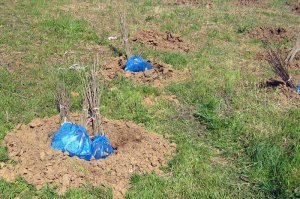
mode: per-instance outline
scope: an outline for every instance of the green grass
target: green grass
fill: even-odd
[[[55,189],[50,188],[46,185],[40,190],[35,190],[37,189],[33,186],[27,183],[24,179],[20,178],[19,178],[12,182],[7,182],[3,180],[0,180],[0,191],[1,189],[0,197],[3,198],[12,199],[18,197],[24,199],[30,199],[34,197],[36,198],[51,199],[62,199],[69,198],[73,199],[78,198],[83,198],[96,199],[101,198],[105,199],[112,198],[112,194],[111,190],[107,190],[107,191],[100,188],[86,187],[81,188],[77,189],[71,189],[68,191],[63,195],[59,195],[57,194]]]
[[[155,88],[148,85],[140,85],[126,78],[120,77],[102,85],[101,102],[101,112],[106,117],[114,119],[126,119],[142,125],[150,131],[160,134],[172,134],[172,139],[177,145],[176,156],[162,169],[167,174],[161,177],[153,173],[145,175],[133,174],[131,181],[131,187],[126,194],[127,198],[300,198],[300,147],[299,103],[280,96],[276,90],[267,94],[255,84],[273,75],[265,65],[254,60],[256,52],[263,50],[262,42],[247,37],[247,31],[254,27],[267,26],[274,27],[297,28],[300,19],[289,12],[282,12],[288,9],[283,1],[271,0],[266,2],[267,7],[253,6],[239,6],[229,0],[216,0],[211,11],[202,6],[177,6],[173,3],[164,1],[127,1],[131,9],[129,16],[131,35],[136,31],[150,27],[154,24],[162,31],[170,31],[182,35],[183,39],[195,45],[196,49],[187,53],[179,52],[162,52],[137,43],[133,43],[133,51],[145,57],[153,57],[157,60],[171,65],[176,69],[189,69],[191,72],[184,81],[176,81],[164,88]],[[19,123],[29,123],[32,119],[57,114],[54,102],[54,95],[57,82],[63,79],[70,90],[82,94],[82,84],[79,73],[75,71],[63,71],[59,69],[79,62],[81,54],[91,55],[88,50],[80,50],[79,46],[92,45],[102,45],[107,47],[111,44],[123,53],[122,42],[118,40],[111,43],[107,40],[108,36],[119,35],[119,26],[114,6],[104,1],[87,1],[87,5],[70,11],[61,10],[61,6],[79,2],[70,0],[60,1],[26,0],[14,3],[4,0],[0,6],[0,44],[3,49],[0,53],[5,61],[15,60],[23,62],[21,68],[15,67],[7,69],[0,65],[0,140]],[[12,182],[0,180],[0,198],[113,198],[110,188],[99,188],[85,187],[68,191],[64,196],[58,196],[55,187],[46,186],[40,190],[19,178]],[[176,95],[181,105],[177,105],[161,98],[151,107],[143,105],[143,99],[148,96],[157,97],[165,94]],[[72,97],[72,111],[80,111],[81,107],[82,97]],[[0,145],[0,162],[10,162],[6,147]],[[276,47],[291,47],[291,41],[284,41],[273,45]],[[226,159],[226,165],[213,163],[212,158]],[[74,57],[67,59],[63,58],[66,52],[74,52]],[[247,176],[250,182],[245,182],[240,179],[241,174]],[[14,57],[14,52],[19,52],[22,58]],[[296,69],[292,74],[300,72]]]

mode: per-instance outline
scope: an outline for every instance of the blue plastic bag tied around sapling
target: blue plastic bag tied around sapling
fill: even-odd
[[[300,93],[300,85],[297,85],[296,88],[299,95]]]
[[[91,140],[85,128],[84,128],[79,125],[71,123],[65,122],[60,128],[56,133],[55,131],[51,144],[52,148],[59,150],[63,152],[68,152],[71,157],[76,156],[82,159],[91,160],[93,156],[97,160],[106,158],[107,157],[114,152],[114,150],[110,143],[109,139],[105,136],[96,135],[92,142]]]
[[[142,58],[143,57],[137,56],[131,56],[127,61],[125,67],[125,71],[134,72],[143,72],[147,70],[151,70],[152,68],[152,64]]]
[[[114,150],[110,143],[109,139],[104,135],[105,136],[96,135],[98,136],[95,136],[93,141],[92,144],[92,153],[93,157],[97,160],[99,159],[103,159],[107,157],[114,152]]]
[[[79,125],[67,122],[62,125],[58,131],[54,134],[51,145],[54,149],[59,150],[63,152],[68,152],[70,156],[76,156],[82,159],[89,160],[92,158],[92,143],[87,132],[85,128],[84,128]]]

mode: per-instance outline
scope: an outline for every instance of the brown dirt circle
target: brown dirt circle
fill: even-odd
[[[291,40],[295,37],[294,36],[291,31],[288,31],[287,29],[280,27],[273,28],[271,27],[257,27],[259,28],[254,28],[248,31],[248,35],[253,38],[255,38],[262,41],[269,42],[279,42],[285,40],[283,39]]]
[[[18,125],[16,129],[6,135],[4,142],[8,148],[9,156],[16,164],[8,164],[1,165],[0,176],[7,180],[13,180],[16,176],[21,176],[30,183],[40,189],[45,183],[59,187],[59,193],[64,193],[68,188],[84,186],[88,184],[94,186],[103,186],[112,187],[115,198],[123,198],[126,191],[130,186],[130,178],[133,173],[145,174],[153,171],[159,175],[164,175],[159,166],[165,165],[175,152],[176,148],[176,144],[170,142],[163,136],[147,132],[141,127],[131,122],[104,119],[103,126],[112,145],[117,149],[114,154],[103,160],[95,160],[87,161],[74,157],[69,157],[67,153],[63,153],[55,150],[50,147],[53,132],[57,131],[59,124],[59,116],[54,116],[49,118],[37,119],[33,121],[28,125]],[[78,114],[71,114],[72,121],[78,123],[80,118]]]
[[[112,58],[108,59],[104,65],[102,70],[101,71],[101,75],[109,79],[113,79],[119,76],[123,76],[134,80],[137,82],[142,83],[148,83],[155,87],[162,87],[170,81],[173,80],[185,79],[187,71],[181,71],[173,69],[171,65],[159,63],[151,59],[147,60],[152,64],[153,68],[152,70],[148,70],[144,72],[127,72],[124,70],[126,62],[126,58],[122,56],[120,57]]]
[[[136,41],[144,44],[154,48],[157,50],[168,51],[178,51],[189,52],[193,47],[192,45],[186,42],[179,36],[174,34],[167,31],[165,32],[161,32],[157,30],[143,30],[141,31],[136,33],[133,38],[132,41]]]

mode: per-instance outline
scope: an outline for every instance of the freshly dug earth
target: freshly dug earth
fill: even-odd
[[[296,15],[300,15],[300,3],[295,4],[297,3],[287,3],[287,4],[289,7],[292,13]]]
[[[296,89],[288,87],[279,77],[274,77],[276,78],[271,78],[266,80],[266,81],[259,83],[259,87],[261,88],[265,88],[267,93],[272,92],[272,90],[277,89],[279,89],[280,92],[279,93],[289,99],[294,99],[298,100],[300,99],[300,95],[298,94]],[[300,76],[298,75],[296,75],[292,77],[292,78],[295,85],[300,85]]]
[[[109,59],[103,67],[101,74],[105,77],[110,78],[108,79],[113,79],[119,76],[124,76],[134,80],[140,83],[150,83],[152,86],[157,87],[161,87],[165,85],[168,81],[181,79],[185,77],[186,72],[184,71],[174,70],[171,65],[159,63],[151,59],[148,61],[152,64],[153,68],[152,70],[148,70],[144,72],[127,72],[124,70],[126,61],[126,57],[120,56],[122,57],[113,58]]]
[[[294,36],[291,32],[286,29],[280,27],[276,28],[266,27],[257,27],[259,28],[254,28],[248,31],[248,35],[251,37],[258,39],[262,41],[271,42],[279,42],[285,40],[283,39],[291,40],[295,37]]]
[[[287,63],[287,66],[290,68],[297,69],[295,68],[300,68],[300,52],[298,52],[292,61]],[[285,60],[291,50],[292,49],[286,48],[280,48],[282,49],[277,49],[276,51],[283,61],[284,60]],[[256,55],[256,59],[260,61],[264,61],[268,59],[268,54],[265,52],[261,52]]]
[[[115,198],[124,198],[125,191],[129,188],[130,178],[133,173],[145,174],[153,171],[160,175],[164,173],[158,168],[169,161],[176,149],[176,144],[169,142],[162,136],[146,132],[143,128],[131,122],[111,120],[104,119],[103,126],[111,143],[116,150],[114,154],[103,160],[95,160],[87,161],[74,157],[69,157],[67,153],[62,153],[51,148],[51,140],[54,132],[58,130],[59,126],[59,116],[54,116],[49,118],[37,119],[33,121],[28,125],[18,125],[16,129],[6,135],[5,139],[5,143],[8,148],[9,156],[16,164],[6,164],[1,166],[0,172],[0,176],[7,180],[13,180],[16,176],[21,176],[30,183],[40,188],[46,183],[59,187],[59,192],[64,193],[69,187],[78,187],[86,185],[112,187]],[[75,114],[71,114],[72,121],[78,123],[80,119],[79,115]]]
[[[180,36],[171,33],[167,31],[165,32],[160,32],[156,30],[143,30],[137,33],[136,33],[132,40],[135,41],[140,42],[144,44],[152,47],[158,50],[167,51],[169,50],[189,52],[192,48],[192,45],[185,42],[183,40]]]

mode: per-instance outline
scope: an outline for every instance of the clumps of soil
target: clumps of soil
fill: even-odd
[[[300,53],[297,53],[293,60],[291,62],[287,62],[287,66],[290,68],[300,68]],[[276,49],[277,54],[281,56],[282,60],[285,60],[291,50],[292,49],[286,48]],[[259,52],[256,56],[256,60],[263,61],[267,60],[268,58],[268,54],[265,52]]]
[[[113,79],[118,77],[119,76],[123,76],[134,80],[140,83],[150,83],[152,86],[157,87],[161,87],[165,85],[168,81],[175,79],[181,79],[185,77],[185,72],[174,70],[171,65],[159,63],[152,59],[147,60],[152,64],[153,68],[152,70],[147,70],[144,72],[127,72],[124,70],[126,62],[126,58],[123,56],[115,58],[108,60],[106,64],[104,64],[101,74],[105,77],[109,79]]]
[[[165,32],[161,32],[154,30],[143,30],[137,33],[136,33],[132,40],[135,41],[139,42],[152,47],[158,50],[166,51],[170,50],[177,51],[189,52],[192,48],[192,45],[186,42],[179,36],[167,31]]]
[[[296,5],[291,8],[291,10],[294,14],[299,15],[300,15],[300,4],[298,5]]]
[[[278,77],[274,77],[276,78],[270,78],[265,81],[261,82],[258,84],[259,88],[265,88],[267,93],[270,93],[275,90],[273,89],[279,90],[279,93],[289,99],[300,99],[300,96],[295,88],[293,88],[286,86],[285,82],[284,82]],[[295,85],[299,85],[300,81],[299,82],[300,78],[299,75],[297,75],[292,77],[293,81],[294,81]]]
[[[257,27],[259,28],[254,28],[248,31],[248,35],[253,38],[266,42],[278,42],[282,41],[286,39],[288,40],[292,40],[294,37],[295,36],[291,32],[284,28],[280,27],[275,28],[269,27]]]
[[[300,3],[295,4],[297,3],[287,3],[287,4],[289,7],[292,13],[296,15],[300,15]]]
[[[39,188],[40,188],[46,183],[59,188],[60,193],[64,193],[68,189],[72,187],[78,187],[86,185],[112,187],[115,198],[124,198],[124,194],[130,185],[130,178],[133,173],[145,174],[151,172],[155,172],[159,175],[164,175],[159,166],[165,165],[175,152],[176,148],[176,144],[170,142],[163,136],[147,132],[141,127],[131,122],[103,119],[103,127],[112,145],[117,151],[106,159],[86,161],[75,157],[71,157],[66,153],[62,153],[51,148],[51,141],[54,132],[58,130],[59,124],[59,116],[55,116],[49,118],[37,119],[33,121],[28,125],[18,125],[16,129],[7,134],[4,141],[8,149],[10,159],[13,160],[14,164],[9,164],[1,165],[0,176],[7,180],[12,180],[18,176],[22,176],[25,180]],[[76,114],[71,114],[71,121],[78,123],[81,117]]]

